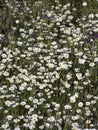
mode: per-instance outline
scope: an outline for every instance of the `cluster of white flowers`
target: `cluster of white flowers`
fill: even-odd
[[[71,3],[64,5],[59,4],[57,0],[55,0],[55,6],[51,5],[49,10],[43,6],[43,2],[39,1],[32,4],[25,1],[21,4],[21,2],[15,1],[14,5],[6,0],[6,3],[11,13],[12,23],[9,34],[9,40],[10,44],[7,46],[0,47],[0,129],[5,130],[26,130],[24,129],[33,130],[71,130],[82,130],[86,129],[91,130],[97,130],[98,126],[98,116],[97,112],[98,92],[97,88],[98,72],[98,43],[98,35],[95,33],[98,32],[98,14],[90,14],[79,19],[76,19],[77,25],[73,24],[76,8],[72,8],[72,13],[70,10]],[[87,6],[87,2],[83,2],[83,7]],[[2,34],[0,34],[0,39],[5,36]],[[34,12],[36,9],[38,12]]]

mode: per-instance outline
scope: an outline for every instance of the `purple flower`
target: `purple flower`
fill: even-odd
[[[85,42],[88,43],[90,42],[90,39],[86,38],[85,37]]]
[[[85,34],[89,35],[90,34],[90,30],[85,32],[87,33]]]
[[[96,35],[93,35],[93,39],[96,40],[94,39],[98,39],[98,34],[94,34]]]
[[[3,14],[1,17],[0,15],[0,19],[4,19],[4,18]]]

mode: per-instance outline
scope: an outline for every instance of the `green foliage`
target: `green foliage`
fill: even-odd
[[[39,129],[48,130],[60,130],[87,129],[89,130],[94,128],[97,130],[98,124],[98,89],[97,85],[98,77],[98,29],[97,31],[98,23],[98,13],[97,9],[98,5],[96,0],[87,0],[87,6],[83,7],[84,0],[16,0],[2,1],[0,3],[0,130],[6,129],[17,130],[41,130]]]

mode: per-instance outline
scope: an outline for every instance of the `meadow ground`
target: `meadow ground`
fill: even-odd
[[[19,0],[0,0],[0,130],[98,130],[98,0]]]

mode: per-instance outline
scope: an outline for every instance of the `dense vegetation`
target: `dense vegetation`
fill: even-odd
[[[35,0],[0,0],[0,130],[98,130],[98,1],[96,0]]]

